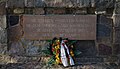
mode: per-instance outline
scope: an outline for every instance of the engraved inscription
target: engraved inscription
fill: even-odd
[[[96,15],[75,15],[77,16],[69,15],[51,15],[53,16],[47,15],[48,16],[40,15],[32,15],[34,16],[28,15],[23,15],[23,24],[24,38],[34,40],[44,40],[51,39],[55,37],[59,37],[68,38],[72,40],[95,40],[96,38]]]

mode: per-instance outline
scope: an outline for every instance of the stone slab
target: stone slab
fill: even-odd
[[[72,40],[95,40],[96,38],[96,15],[75,15],[77,16],[69,15],[51,15],[53,16],[49,15],[46,16],[42,15],[23,15],[23,21],[22,26],[23,24],[24,37],[25,39],[36,40],[46,40],[51,39],[55,37],[59,37],[68,38]]]

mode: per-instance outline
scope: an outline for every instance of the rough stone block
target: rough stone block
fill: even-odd
[[[64,0],[44,0],[45,3],[47,7],[63,7],[65,4]]]
[[[44,1],[45,0],[35,0],[35,7],[45,7],[46,5]]]
[[[0,54],[6,54],[7,52],[7,44],[1,44],[0,42]]]
[[[113,0],[95,0],[96,2],[96,10],[99,11],[104,11],[108,8],[113,8],[115,3],[115,1]]]
[[[5,3],[3,3],[1,4],[0,2],[0,15],[5,15],[6,12]]]
[[[39,52],[39,48],[40,50],[39,46],[37,46],[29,45],[28,47],[27,45],[26,52],[27,55],[33,55],[31,56],[35,55],[33,56],[38,55],[41,54]]]
[[[101,15],[99,16],[98,17],[97,30],[97,37],[110,37],[112,33],[112,19],[110,19],[103,15]]]
[[[65,14],[66,13],[64,8],[46,8],[46,14]]]
[[[120,14],[120,1],[118,2],[116,2],[115,10],[114,13],[119,14]]]
[[[34,0],[24,0],[25,6],[26,7],[34,7]]]
[[[7,55],[0,55],[0,64],[5,64],[12,63],[16,63],[16,60],[11,59],[11,57]]]
[[[8,1],[8,7],[25,7],[23,6],[28,7],[45,7],[43,6],[48,7],[95,7],[95,0],[21,0],[23,1],[19,0],[17,1],[13,0],[9,0],[11,1]]]
[[[12,42],[10,43],[9,44],[9,48],[8,46],[9,50],[9,54],[12,55],[25,55],[25,49],[24,44],[23,46],[21,42]]]
[[[114,26],[120,29],[120,15],[118,14],[114,15],[113,16],[113,20]]]
[[[8,0],[7,5],[7,6],[11,8],[16,7],[14,8],[19,7],[24,7],[24,0]]]
[[[104,37],[102,38],[97,38],[97,43],[100,44],[104,44],[110,46],[112,44],[113,40],[111,39],[114,37],[110,37],[106,38],[108,37]]]
[[[84,57],[87,56],[85,57],[89,56],[87,57],[96,56],[97,52],[96,45],[95,47],[95,42],[93,41],[78,41],[73,45],[75,46],[75,50],[79,50],[77,51],[81,52],[81,54],[75,57],[78,57],[76,58],[82,57]]]
[[[87,14],[87,8],[77,8],[79,9],[73,8],[66,8],[65,11],[66,9],[66,14]]]
[[[103,15],[99,15],[101,16],[98,16],[97,29],[97,39],[98,47],[98,51],[99,55],[110,55],[112,52],[111,48],[112,49],[111,47],[110,47],[112,43],[112,20]],[[105,49],[106,52],[104,52]],[[108,49],[108,50],[107,51],[107,49]]]
[[[14,14],[20,14],[24,13],[24,9],[18,8],[16,8],[13,10]]]
[[[45,41],[27,41],[26,51],[26,55],[31,56],[38,56],[39,55],[44,56],[45,54],[41,51],[43,50],[47,50],[48,46],[49,48],[49,43]]]
[[[37,15],[45,14],[45,12],[43,8],[35,8],[33,11],[34,14]]]
[[[4,15],[5,16],[0,16],[0,44],[7,44],[7,31],[5,30],[6,26],[6,16]]]
[[[6,16],[4,15],[2,16],[0,16],[0,30],[1,30],[6,28]]]
[[[19,26],[15,26],[8,29],[8,33],[9,35],[8,34],[9,41],[19,41],[19,40],[22,36],[22,29],[20,25]]]
[[[114,40],[115,38],[115,43],[119,44],[120,42],[120,29],[117,30],[116,28],[115,32],[115,36]]]
[[[115,55],[119,55],[120,53],[120,44],[114,44],[113,49],[113,51]]]
[[[33,14],[33,8],[25,8],[24,13],[27,14]]]
[[[104,44],[98,44],[98,52],[100,56],[105,56],[103,55],[108,56],[112,54],[112,47]]]
[[[1,30],[2,29],[1,31],[0,29],[0,40],[0,44],[7,44],[7,33],[5,29],[3,29],[0,27]]]

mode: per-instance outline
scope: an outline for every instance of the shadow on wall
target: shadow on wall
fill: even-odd
[[[86,57],[84,56],[88,57],[86,56],[90,57],[94,56],[94,58],[97,54],[97,50],[95,45],[95,41],[93,40],[88,41],[84,41],[80,40],[82,41],[77,41],[74,45],[76,50],[80,51],[82,53],[78,56],[76,57]]]

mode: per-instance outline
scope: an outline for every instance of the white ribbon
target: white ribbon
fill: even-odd
[[[64,40],[62,40],[61,45],[61,50],[60,48],[61,56],[61,60],[63,64],[63,66],[66,66],[64,67],[68,66],[68,61],[65,51],[65,49],[67,49],[67,53],[70,59],[70,65],[75,65],[73,60],[70,54],[69,50],[67,46],[64,42]],[[64,47],[63,45],[64,43]]]

